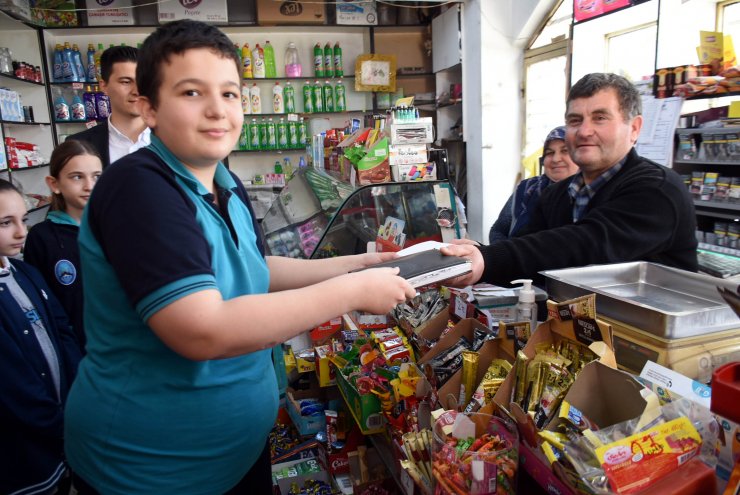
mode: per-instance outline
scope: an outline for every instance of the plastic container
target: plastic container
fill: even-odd
[[[333,49],[334,67],[334,75],[337,77],[342,77],[344,74],[343,69],[343,65],[342,50],[338,42],[336,42]]]
[[[435,423],[433,429],[432,464],[436,487],[435,494],[446,495],[454,495],[460,493],[493,494],[517,494],[518,455],[519,437],[514,424],[488,414],[478,413],[466,414],[472,423],[471,428],[474,436],[458,439],[444,430],[448,428],[451,430],[458,414],[464,414],[451,410],[443,413]]]
[[[70,107],[70,120],[75,121],[83,121],[87,120],[85,106],[82,99],[75,90]]]
[[[278,80],[274,86],[272,91],[273,113],[280,114],[285,113],[284,100],[283,89]]]
[[[242,102],[243,114],[247,115],[252,113],[251,110],[251,98],[250,89],[247,83],[243,81],[241,89],[241,100]]]
[[[78,78],[75,66],[73,53],[69,42],[65,42],[64,47],[62,54],[62,82],[74,82],[78,81]]]
[[[302,89],[303,101],[303,113],[312,113],[314,112],[312,87],[309,81],[305,81]]]
[[[721,366],[713,372],[712,383],[712,390],[711,411],[736,423],[740,423],[740,409],[737,404],[740,403],[740,362],[732,362]]]
[[[312,93],[313,107],[315,112],[320,113],[325,111],[324,106],[323,89],[321,83],[316,79],[312,88]]]
[[[61,44],[57,43],[55,49],[53,57],[52,80],[55,82],[61,82],[64,80],[63,71],[63,49]]]
[[[513,284],[523,284],[519,291],[519,296],[516,308],[516,321],[530,321],[530,330],[535,331],[537,324],[537,306],[535,300],[535,292],[532,287],[532,279],[519,279],[511,282]]]
[[[274,122],[272,118],[268,118],[266,126],[267,140],[266,145],[266,149],[273,150],[277,149],[277,130]]]
[[[87,82],[97,82],[98,78],[98,75],[96,71],[95,56],[95,49],[93,43],[88,43],[87,58],[86,76]]]
[[[82,97],[85,108],[85,112],[88,120],[96,120],[98,119],[95,99],[95,95],[92,91],[90,86],[87,86],[86,91],[84,92]]]
[[[265,45],[263,49],[264,60],[265,64],[265,77],[269,78],[273,78],[277,77],[276,70],[275,56],[273,47],[268,40]]]
[[[54,101],[55,121],[70,121],[70,111],[69,106],[64,97],[60,94]]]
[[[284,117],[281,117],[277,125],[277,148],[283,150],[288,148],[288,126],[285,121]]]
[[[324,111],[329,112],[333,112],[335,108],[334,103],[334,89],[330,82],[331,81],[326,80],[323,89]]]
[[[252,51],[252,69],[254,78],[266,78],[264,53],[262,48],[257,43],[255,47]]]
[[[296,113],[295,100],[295,91],[290,81],[288,81],[283,91],[284,107],[285,113]]]
[[[314,47],[313,59],[314,71],[314,76],[319,78],[324,77],[324,56],[323,51],[320,44],[318,42]]]
[[[241,50],[242,76],[246,79],[253,79],[252,54],[248,43],[245,43]]]
[[[260,127],[256,119],[252,118],[249,128],[249,145],[250,149],[254,150],[258,150],[262,149],[262,144],[260,140]]]
[[[325,46],[323,51],[324,55],[324,77],[330,78],[334,76],[334,72],[333,49],[331,43],[327,42]]]
[[[110,115],[111,110],[111,106],[109,97],[103,92],[98,90],[96,85],[95,99],[97,118],[101,120],[107,119]]]
[[[340,79],[335,86],[334,91],[334,107],[337,112],[342,112],[346,110],[346,88],[343,83],[342,79]]]
[[[262,113],[260,89],[255,82],[253,84],[250,90],[251,114],[260,114]]]
[[[285,52],[285,71],[286,77],[293,78],[297,78],[302,76],[302,67],[297,48],[294,42],[289,42]]]

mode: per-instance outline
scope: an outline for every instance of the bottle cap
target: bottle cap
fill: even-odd
[[[531,303],[535,302],[535,292],[532,288],[532,279],[519,279],[511,282],[512,284],[516,284],[520,283],[523,284],[519,291],[519,302]]]

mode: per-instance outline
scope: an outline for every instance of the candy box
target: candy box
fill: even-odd
[[[432,162],[427,163],[413,164],[391,164],[391,169],[394,181],[399,182],[416,182],[429,180],[429,181],[437,179],[436,168],[436,164]]]
[[[306,480],[315,480],[324,483],[329,483],[329,474],[317,458],[309,458],[277,464],[272,466],[272,473],[273,485],[277,485],[280,495],[288,495],[292,484],[295,483],[301,488]]]
[[[336,384],[335,370],[334,367],[330,366],[329,356],[332,352],[332,349],[330,345],[322,345],[314,348],[315,356],[315,369],[319,382],[319,386],[326,387]]]

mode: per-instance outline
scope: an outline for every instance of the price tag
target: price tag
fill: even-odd
[[[453,310],[455,315],[462,319],[466,318],[467,312],[467,301],[459,294],[454,294],[454,308]]]

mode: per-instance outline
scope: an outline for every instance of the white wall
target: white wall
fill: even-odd
[[[554,0],[468,0],[464,3],[462,27],[463,37],[464,130],[467,149],[468,199],[467,211],[469,236],[473,239],[487,243],[489,230],[512,191],[520,164],[520,152],[522,145],[523,114],[521,92],[523,72],[523,56],[526,43],[533,31],[555,2]]]

